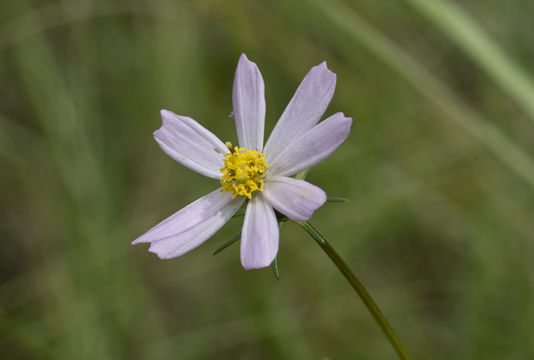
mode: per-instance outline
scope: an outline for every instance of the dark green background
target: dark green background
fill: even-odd
[[[242,51],[258,64],[266,84],[268,134],[309,68],[325,60],[338,77],[336,93],[326,115],[341,111],[355,119],[351,135],[331,158],[312,169],[307,179],[334,195],[351,199],[347,204],[326,204],[311,219],[365,283],[415,359],[534,359],[534,224],[534,122],[532,15],[534,4],[531,0],[497,1],[408,0],[380,1],[168,1],[51,1],[3,0],[0,4],[0,282],[0,351],[3,359],[390,359],[395,355],[358,298],[317,245],[293,223],[282,226],[279,259],[281,279],[276,281],[270,269],[245,272],[240,263],[237,245],[212,258],[211,252],[239,231],[241,220],[234,220],[201,247],[182,257],[165,262],[130,242],[160,220],[219,185],[179,165],[161,151],[150,134],[160,126],[160,108],[193,117],[225,141],[237,141],[231,114],[231,92],[235,66]]]

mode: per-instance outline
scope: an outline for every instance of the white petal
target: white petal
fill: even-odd
[[[326,110],[335,91],[336,75],[328,69],[325,61],[319,65],[312,68],[304,78],[279,120],[272,132],[265,146],[266,158],[269,163],[275,160],[282,150],[284,149],[301,134],[314,126],[320,119]]]
[[[279,228],[275,213],[272,207],[268,205],[261,194],[257,194],[248,202],[243,225],[241,239],[241,263],[246,270],[265,267],[272,263],[278,251],[279,235]]]
[[[263,194],[268,203],[278,211],[295,221],[308,221],[316,210],[326,202],[326,194],[322,189],[305,181],[287,177],[274,177],[265,182]]]
[[[240,207],[244,200],[242,197],[232,199],[230,193],[221,193],[218,189],[201,198],[190,204],[173,215],[152,228],[146,233],[134,241],[132,244],[151,242],[150,251],[157,254],[160,258],[165,259],[173,258],[181,255],[193,249],[201,244],[209,238],[229,220]]]
[[[242,54],[239,60],[235,75],[233,89],[233,102],[234,116],[239,143],[240,146],[251,150],[262,150],[263,146],[265,111],[264,83],[260,72],[256,64],[248,60],[245,54]]]
[[[223,159],[224,155],[229,152],[226,146],[217,137],[194,120],[188,117],[178,115],[166,110],[161,110],[162,122],[162,127],[154,132],[154,137],[164,152],[183,165],[203,175],[213,178],[219,178],[221,174],[219,169],[224,166]]]
[[[266,173],[271,176],[279,175],[290,176],[315,165],[323,160],[334,152],[349,135],[352,122],[352,118],[345,117],[343,113],[336,113],[304,133],[285,149],[275,161],[271,162]]]

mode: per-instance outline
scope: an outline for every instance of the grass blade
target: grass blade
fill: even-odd
[[[530,120],[534,121],[534,84],[529,73],[522,68],[501,49],[468,14],[457,5],[450,1],[436,0],[431,1],[425,0],[406,0],[410,4],[436,25],[469,56],[494,79],[494,81],[514,98],[530,116]]]
[[[496,127],[486,121],[455,94],[451,89],[416,60],[392,41],[385,36],[371,24],[362,18],[350,8],[337,0],[324,1],[309,0],[314,4],[328,17],[336,24],[346,31],[354,40],[366,47],[387,65],[400,74],[422,94],[447,114],[449,119],[482,144],[496,156],[505,166],[509,168],[534,188],[534,163],[530,156],[519,147]]]

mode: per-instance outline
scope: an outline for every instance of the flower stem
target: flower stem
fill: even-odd
[[[301,227],[315,240],[341,272],[357,293],[393,347],[400,359],[409,360],[410,358],[395,332],[375,302],[362,284],[346,263],[319,232],[308,222],[295,222]]]

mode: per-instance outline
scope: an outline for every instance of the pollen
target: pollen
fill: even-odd
[[[225,143],[230,151],[224,158],[224,167],[219,170],[224,174],[220,177],[220,182],[223,187],[221,192],[232,192],[232,199],[239,195],[245,196],[250,199],[254,191],[263,191],[263,180],[265,171],[269,165],[266,163],[265,154],[255,150],[250,150],[240,147],[232,147],[231,143]]]

